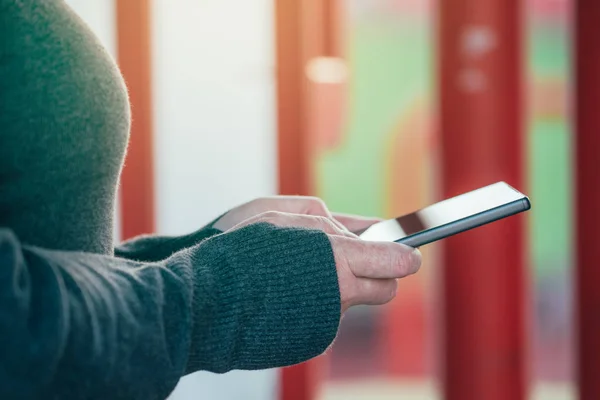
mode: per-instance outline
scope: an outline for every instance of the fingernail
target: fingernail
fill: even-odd
[[[418,249],[414,249],[411,254],[411,258],[412,264],[416,271],[419,269],[422,263],[422,256],[419,250]]]

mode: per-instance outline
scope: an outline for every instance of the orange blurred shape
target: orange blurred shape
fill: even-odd
[[[386,211],[388,217],[395,217],[415,211],[432,202],[433,198],[434,176],[434,122],[430,104],[425,101],[416,101],[408,112],[404,114],[392,132],[391,144],[386,159],[386,187],[389,191],[386,197],[388,201]],[[384,309],[380,324],[380,352],[387,373],[393,376],[407,376],[420,377],[429,372],[428,349],[430,335],[429,316],[426,310],[425,284],[426,276],[430,274],[434,256],[434,247],[428,246],[421,249],[425,263],[419,274],[401,281],[397,298]]]
[[[308,113],[310,117],[308,121],[308,127],[310,134],[310,148],[318,151],[331,150],[337,147],[342,140],[346,101],[348,74],[348,69],[344,60],[336,57],[318,57],[313,59],[307,64],[305,72],[308,80]]]
[[[567,113],[567,95],[566,82],[557,78],[535,81],[531,86],[530,99],[530,108],[533,115],[537,118],[558,118],[565,117]]]

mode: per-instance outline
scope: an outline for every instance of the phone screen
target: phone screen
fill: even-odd
[[[526,210],[530,206],[527,197],[504,182],[500,182],[440,202],[415,212],[398,218],[377,223],[360,234],[361,239],[371,241],[398,241],[403,238],[423,232],[434,230],[464,221],[469,221],[468,223],[464,222],[454,230],[445,229],[446,236],[516,213],[514,207],[504,213],[497,214],[492,218],[485,219],[486,213],[514,203],[523,204],[517,212]],[[435,240],[441,238],[436,236]]]

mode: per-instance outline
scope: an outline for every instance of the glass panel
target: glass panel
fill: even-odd
[[[427,0],[345,0],[345,45],[348,71],[346,110],[340,137],[318,140],[318,153],[314,168],[318,194],[335,210],[391,218],[413,211],[431,203],[436,196],[436,144],[432,98],[435,88],[433,73],[434,47],[433,4]],[[574,400],[573,373],[571,278],[572,262],[571,135],[567,113],[570,55],[568,16],[570,0],[526,0],[527,89],[529,94],[527,192],[534,203],[529,219],[529,243],[532,313],[531,328],[533,375],[531,399]],[[441,398],[434,375],[440,358],[433,339],[438,332],[433,304],[438,248],[424,248],[426,262],[419,275],[401,283],[398,299],[385,308],[360,308],[352,311],[343,319],[341,332],[331,356],[330,377],[323,397],[327,399],[430,399]]]
[[[571,292],[573,260],[572,253],[572,199],[571,132],[567,113],[568,97],[568,79],[570,74],[569,11],[570,0],[528,0],[528,80],[530,96],[529,169],[530,195],[537,200],[530,217],[530,253],[534,279],[533,293],[535,297],[533,329],[534,372],[540,388],[557,387],[563,392],[561,396],[540,393],[540,398],[556,399],[575,399],[572,381],[574,374],[572,341],[573,337]]]
[[[433,112],[432,37],[430,2],[425,0],[398,1],[346,0],[344,4],[346,21],[342,25],[346,27],[345,49],[349,72],[345,116],[341,137],[335,140],[321,141],[316,162],[316,178],[317,192],[333,210],[391,218],[409,213],[432,203],[435,196],[435,148]],[[401,282],[398,298],[387,306],[380,308],[365,307],[352,310],[343,318],[341,332],[331,356],[330,381],[326,389],[326,398],[355,399],[377,399],[381,396],[402,394],[403,398],[436,399],[436,390],[432,379],[434,367],[433,348],[432,278],[436,268],[436,245],[422,248],[426,262],[420,273]]]

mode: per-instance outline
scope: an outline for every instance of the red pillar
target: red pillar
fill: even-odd
[[[522,78],[522,29],[521,6],[519,0],[456,0],[440,2],[439,48],[440,117],[441,128],[443,195],[449,197],[502,179],[519,188],[523,188],[523,150],[524,144]],[[444,354],[443,379],[445,398],[449,400],[518,400],[526,398],[526,344],[524,286],[524,224],[521,217],[515,217],[445,240],[443,260],[443,297],[444,329],[443,348]]]
[[[577,342],[579,398],[583,400],[593,400],[600,399],[600,212],[600,77],[600,48],[597,41],[600,36],[600,3],[596,0],[576,0],[575,5],[575,130],[576,170],[576,212],[577,236],[575,245],[577,257],[577,290],[578,338]]]
[[[122,237],[126,239],[142,234],[152,233],[155,229],[152,119],[151,64],[151,36],[150,32],[151,20],[151,0],[116,0],[118,63],[128,88],[132,112],[132,124],[127,156],[121,179]]]
[[[310,61],[317,57],[331,55],[327,53],[337,48],[336,35],[325,33],[337,26],[329,23],[336,14],[332,5],[338,1],[308,0],[277,0],[275,5],[276,60],[277,68],[277,91],[279,190],[281,194],[296,195],[314,195],[313,161],[315,152],[314,127],[321,125],[316,114],[312,95],[313,85],[309,82],[306,71]],[[316,399],[327,368],[327,358],[321,357],[305,363],[282,369],[279,396],[280,400],[312,400]]]

